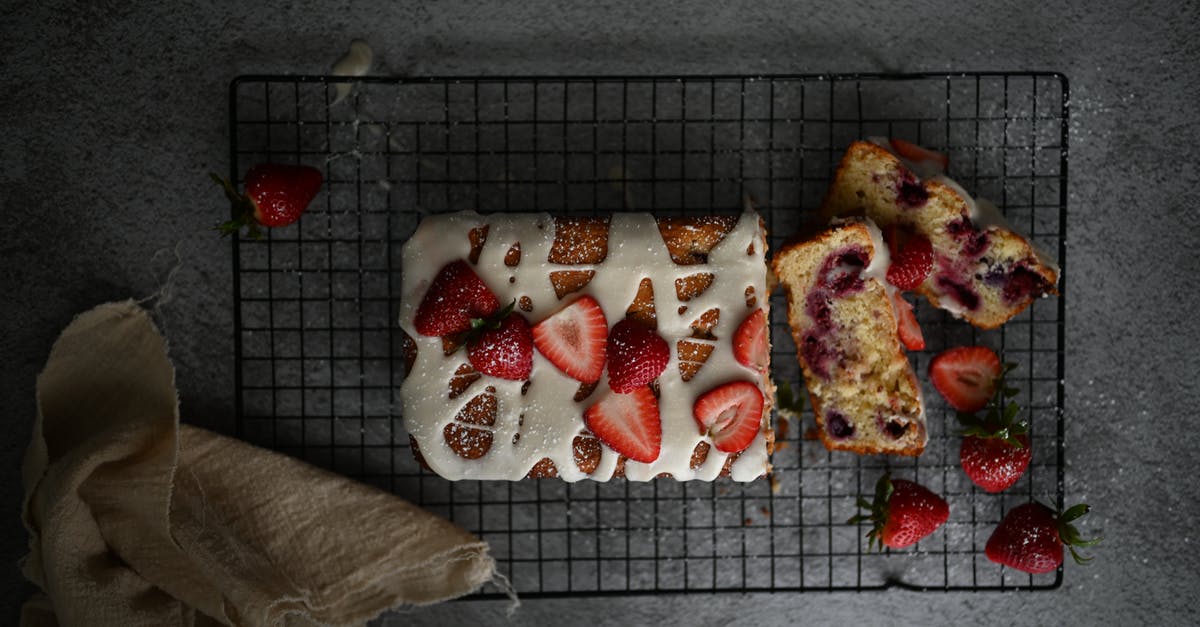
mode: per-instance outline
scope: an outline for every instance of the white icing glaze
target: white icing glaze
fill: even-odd
[[[618,213],[611,216],[607,259],[596,265],[554,265],[547,261],[555,236],[555,221],[549,214],[496,214],[485,217],[471,211],[426,217],[404,248],[400,325],[415,341],[418,349],[412,372],[401,385],[400,396],[405,424],[430,468],[447,479],[520,479],[543,457],[552,459],[562,479],[572,482],[587,478],[605,481],[613,476],[619,455],[604,445],[598,468],[589,476],[578,469],[574,461],[573,440],[584,429],[583,410],[611,393],[605,377],[591,396],[578,404],[572,399],[579,385],[535,350],[530,387],[522,396],[523,382],[484,377],[456,399],[448,399],[448,382],[465,359],[462,354],[444,356],[440,339],[420,336],[412,325],[416,309],[433,278],[445,264],[470,254],[469,230],[486,224],[490,227],[475,270],[503,304],[527,295],[534,307],[526,316],[533,325],[579,295],[589,294],[598,300],[610,326],[623,317],[643,278],[650,278],[654,286],[657,331],[673,351],[659,382],[663,438],[661,454],[653,463],[625,462],[625,477],[643,482],[665,472],[680,480],[714,480],[729,456],[711,447],[702,466],[690,469],[691,455],[698,442],[712,442],[696,425],[691,408],[701,394],[723,383],[743,379],[761,387],[762,376],[735,362],[731,341],[734,331],[749,312],[743,299],[746,287],[753,286],[761,307],[766,307],[765,235],[755,212],[744,211],[733,230],[709,252],[706,264],[683,266],[673,263],[652,215],[644,213]],[[461,458],[444,442],[443,431],[470,399],[489,386],[495,387],[498,409],[494,426],[469,425],[494,433],[489,453],[474,461]],[[691,322],[713,307],[722,313],[713,331],[715,348],[703,366],[688,383],[679,375],[678,340],[691,337]],[[731,479],[749,482],[763,475],[769,466],[765,435],[763,430],[731,466]],[[595,270],[595,276],[582,291],[558,301],[548,275],[554,270]],[[714,274],[713,283],[703,294],[684,303],[676,299],[674,280],[704,271]],[[514,268],[503,264],[508,249],[519,241],[522,261]],[[688,305],[685,313],[677,313],[681,304]]]
[[[890,264],[890,252],[884,240],[880,230],[870,218],[864,218],[863,221],[870,235],[873,249],[872,259],[863,272],[864,276],[880,281],[890,293],[895,288],[886,280],[886,274]]]
[[[877,225],[869,218],[864,216],[836,217],[829,222],[831,226],[860,223],[866,226],[872,243],[872,249],[871,260],[861,274],[866,278],[878,280],[890,294],[895,288],[886,280],[886,274],[890,264],[890,252]]]

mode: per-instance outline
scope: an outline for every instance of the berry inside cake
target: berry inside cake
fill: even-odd
[[[773,257],[774,272],[787,292],[789,321],[821,439],[827,448],[865,453],[918,455],[923,451],[927,438],[920,387],[900,343],[890,287],[885,279],[890,257],[879,230],[867,219],[836,220],[829,229],[810,239],[785,246]]]
[[[843,158],[821,209],[826,217],[866,215],[886,233],[902,238],[918,234],[932,244],[933,268],[915,290],[940,307],[980,328],[997,328],[1040,296],[1057,293],[1058,267],[1020,235],[1007,226],[999,210],[983,199],[976,201],[956,183],[943,174],[947,161],[944,156],[907,142],[880,138],[852,143]]]
[[[400,325],[405,333],[407,373],[399,392],[405,424],[420,463],[447,479],[519,479],[527,477],[559,477],[568,481],[672,477],[678,480],[712,480],[721,475],[748,482],[767,474],[773,437],[769,421],[772,390],[768,373],[770,351],[767,331],[766,234],[760,217],[750,209],[737,216],[659,219],[644,213],[620,213],[604,218],[558,218],[545,214],[480,214],[467,212],[426,217],[404,247]]]

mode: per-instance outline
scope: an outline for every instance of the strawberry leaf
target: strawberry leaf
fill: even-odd
[[[890,478],[890,473],[885,473],[877,482],[875,487],[874,502],[869,502],[861,496],[856,500],[858,507],[869,511],[857,514],[848,520],[846,524],[858,524],[862,522],[872,522],[872,527],[865,536],[868,540],[867,549],[871,550],[877,543],[879,550],[883,549],[882,531],[887,519],[888,504],[892,495],[894,488]]]
[[[787,415],[798,417],[802,414],[804,407],[804,401],[803,396],[794,394],[790,384],[786,381],[776,381],[776,408],[778,412]]]
[[[513,312],[516,301],[514,298],[513,301],[496,313],[485,318],[471,318],[471,331],[475,331],[489,329],[494,330],[500,328],[503,320]]]
[[[225,236],[240,232],[243,227],[247,228],[247,236],[256,240],[262,239],[263,234],[255,217],[255,205],[248,197],[239,193],[231,181],[214,173],[210,172],[210,176],[217,184],[221,186],[227,199],[230,203],[230,211],[231,219],[218,225],[213,228]]]
[[[1090,512],[1090,507],[1086,504],[1081,503],[1071,507],[1064,511],[1058,518],[1062,522],[1071,522],[1080,518]]]
[[[956,417],[964,427],[961,435],[999,439],[1019,448],[1023,448],[1023,444],[1018,440],[1017,436],[1026,434],[1028,430],[1028,423],[1015,421],[1021,412],[1021,406],[1016,402],[1008,399],[1018,394],[1019,390],[1006,384],[1005,377],[1016,367],[1015,363],[1008,362],[1002,365],[1001,374],[995,382],[995,391],[987,406],[985,415],[982,419],[976,414],[958,411]]]
[[[1078,504],[1069,508],[1056,516],[1056,520],[1060,540],[1066,545],[1076,563],[1083,565],[1090,562],[1093,558],[1080,555],[1075,548],[1089,547],[1097,544],[1103,539],[1099,537],[1088,539],[1084,539],[1078,529],[1069,522],[1076,520],[1089,513],[1090,507],[1085,504]]]
[[[885,505],[889,502],[894,489],[890,477],[890,473],[885,473],[877,482],[875,490],[875,506]]]
[[[1068,550],[1073,559],[1077,564],[1082,565],[1086,565],[1095,558],[1088,556],[1086,557],[1079,554],[1076,550],[1074,546],[1067,545]]]

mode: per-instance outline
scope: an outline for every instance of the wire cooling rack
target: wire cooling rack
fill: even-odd
[[[977,343],[991,346],[1019,368],[1013,373],[1032,426],[1033,465],[1019,483],[1001,496],[977,490],[958,468],[958,429],[953,415],[925,380],[930,440],[925,454],[916,460],[831,453],[804,435],[812,416],[781,426],[773,480],[749,484],[660,481],[568,484],[556,479],[451,483],[421,469],[412,456],[396,397],[403,370],[397,321],[401,248],[423,215],[458,210],[587,213],[640,210],[674,214],[733,213],[750,197],[768,222],[775,248],[818,206],[840,154],[853,139],[874,135],[904,138],[948,153],[951,175],[967,188],[1003,207],[1008,219],[1063,264],[1065,248],[1068,90],[1065,77],[1050,73],[984,73],[980,74],[673,77],[361,78],[246,76],[230,87],[231,173],[235,178],[256,162],[306,163],[322,169],[328,183],[298,224],[270,231],[265,240],[234,239],[237,414],[240,437],[392,491],[458,523],[487,540],[501,568],[523,596],[719,591],[867,590],[894,587],[941,590],[1049,589],[1061,585],[1062,571],[1036,577],[1001,568],[985,559],[982,546],[1006,510],[1032,498],[1063,505],[1064,298],[1040,300],[998,331],[980,332],[924,304],[916,305],[929,349],[909,354],[923,379],[931,356],[950,346]],[[877,477],[887,469],[946,496],[952,512],[944,528],[909,550],[874,553],[866,549],[864,525],[848,525],[858,494],[869,495]],[[771,302],[775,376],[802,387],[779,294]]]

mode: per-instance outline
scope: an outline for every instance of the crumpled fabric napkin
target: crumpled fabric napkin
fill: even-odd
[[[22,625],[359,625],[390,608],[433,603],[473,592],[491,580],[506,589],[485,544],[464,530],[393,495],[263,449],[201,429],[179,424],[174,374],[163,339],[145,310],[128,301],[102,305],[77,317],[60,335],[37,382],[38,418],[22,471],[26,495],[23,517],[30,534],[30,552],[23,564],[25,576],[43,590],[22,608]]]

